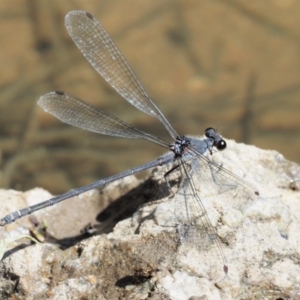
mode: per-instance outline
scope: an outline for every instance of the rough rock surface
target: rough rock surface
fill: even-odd
[[[217,186],[216,190],[207,187],[212,176],[194,176],[195,188],[200,195],[210,220],[219,237],[219,243],[209,244],[210,237],[205,235],[203,231],[190,231],[188,237],[181,233],[185,227],[176,226],[176,220],[184,218],[186,208],[190,209],[190,219],[197,217],[196,206],[184,204],[182,194],[171,197],[163,177],[165,170],[155,170],[150,178],[140,183],[134,177],[113,183],[100,191],[93,191],[35,214],[35,221],[26,218],[0,229],[1,240],[13,235],[26,233],[35,224],[42,222],[47,223],[46,240],[43,245],[12,245],[0,265],[0,299],[105,299],[293,299],[300,299],[300,166],[288,161],[279,152],[262,150],[255,147],[229,141],[226,151],[213,154],[210,158],[250,183],[259,191],[259,197],[229,183],[227,188]],[[18,208],[47,199],[50,195],[42,189],[35,189],[24,193],[13,191],[0,191],[0,210],[2,216]],[[91,236],[82,230],[90,221],[98,233]],[[222,279],[213,275],[224,275],[222,264],[225,260],[229,273]],[[219,179],[215,170],[212,177]],[[207,174],[209,170],[202,170],[202,174]]]

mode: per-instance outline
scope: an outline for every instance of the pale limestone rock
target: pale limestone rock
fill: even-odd
[[[200,177],[195,188],[204,196],[202,200],[212,224],[216,228],[228,266],[228,275],[222,280],[216,283],[211,280],[210,264],[214,262],[214,250],[205,248],[205,238],[200,238],[195,231],[195,242],[200,245],[197,249],[190,243],[180,246],[172,224],[175,218],[183,218],[184,212],[183,201],[179,195],[174,198],[168,198],[169,194],[161,177],[165,172],[154,172],[155,176],[151,179],[139,184],[135,178],[128,178],[108,186],[100,191],[92,191],[36,214],[36,218],[40,221],[46,220],[49,233],[55,237],[49,240],[70,247],[64,251],[49,243],[27,246],[22,249],[13,247],[6,255],[0,267],[1,280],[0,289],[2,297],[17,293],[27,299],[132,299],[272,299],[282,298],[300,299],[300,193],[297,183],[300,176],[300,166],[286,160],[278,153],[228,141],[228,148],[223,152],[213,154],[211,158],[256,187],[261,194],[257,197],[241,198],[247,194],[236,193],[237,189],[230,189],[219,195],[212,194],[210,190],[205,191],[205,177]],[[0,206],[1,216],[15,209],[47,199],[51,196],[41,188],[24,193],[9,191],[0,191]],[[2,239],[13,234],[24,234],[32,224],[25,218],[0,230]],[[103,233],[83,240],[80,231],[88,222],[95,223],[96,215],[101,222],[98,230]],[[203,243],[203,251],[197,251],[201,247]],[[145,205],[141,205],[148,201],[153,201]]]

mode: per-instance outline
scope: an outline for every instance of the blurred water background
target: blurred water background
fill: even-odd
[[[121,0],[67,1],[51,0],[9,1],[1,0],[0,8],[0,117],[1,187],[25,190],[38,186],[43,187],[57,194],[154,159],[165,151],[148,142],[105,137],[66,125],[44,112],[36,104],[39,96],[53,90],[62,90],[73,94],[128,122],[134,126],[169,140],[168,135],[156,120],[132,107],[118,95],[94,70],[84,58],[69,37],[64,27],[64,16],[71,10],[85,10],[91,12],[105,27],[143,84],[147,92],[180,134],[202,135],[206,127],[216,127],[224,137],[263,148],[277,150],[290,160],[300,163],[300,2],[295,0],[255,0],[251,1],[235,0]]]

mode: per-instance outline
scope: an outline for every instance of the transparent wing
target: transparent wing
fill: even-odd
[[[232,206],[242,211],[250,204],[252,200],[256,199],[259,194],[258,190],[244,179],[236,175],[222,166],[223,165],[213,161],[215,158],[215,156],[211,156],[211,160],[194,149],[188,149],[194,157],[192,167],[192,173],[195,178],[198,182],[203,182],[205,188],[211,196],[218,196],[222,201],[226,201]]]
[[[192,248],[196,249],[195,256],[200,262],[202,261],[207,268],[208,273],[213,280],[218,281],[224,277],[228,270],[226,259],[222,249],[221,243],[218,237],[216,229],[216,218],[213,226],[210,220],[215,220],[209,216],[208,211],[214,212],[214,202],[243,212],[259,195],[258,191],[251,185],[244,180],[198,152],[194,149],[189,149],[191,155],[188,159],[182,158],[181,171],[183,177],[176,199],[175,210],[177,211],[179,207],[185,207],[185,213],[176,216],[177,220],[183,225],[179,225],[179,234],[181,238],[184,250],[187,244]]]
[[[140,110],[158,119],[168,131],[175,140],[178,135],[162,113],[149,97],[141,84],[116,46],[100,23],[89,13],[82,11],[72,11],[65,17],[65,25],[71,37],[77,46],[86,58],[100,75],[125,99],[131,104]]]
[[[222,280],[226,275],[228,271],[228,265],[223,250],[222,245],[217,233],[218,215],[214,206],[218,203],[242,211],[257,198],[258,194],[257,190],[241,178],[216,163],[212,162],[206,157],[202,155],[194,149],[189,149],[187,153],[179,161],[179,167],[169,174],[166,180],[172,184],[179,185],[173,200],[174,203],[167,208],[162,215],[167,216],[168,224],[165,225],[176,227],[178,234],[179,245],[177,253],[180,257],[181,263],[191,268],[196,268],[198,274],[206,274],[215,282]],[[172,190],[176,190],[173,185]]]
[[[207,274],[213,282],[220,282],[227,274],[228,270],[228,265],[220,242],[215,228],[210,221],[205,205],[197,187],[199,182],[194,173],[193,166],[190,167],[183,159],[180,164],[180,171],[182,178],[178,192],[175,198],[175,214],[176,222],[178,222],[177,229],[180,241],[179,254],[183,263],[191,267],[194,265],[198,270],[198,274]],[[201,190],[205,189],[205,182],[200,182],[201,186]],[[193,160],[188,162],[194,164]]]
[[[62,92],[51,92],[40,97],[38,103],[44,110],[66,123],[84,129],[105,135],[107,135],[127,138],[144,139],[151,141],[164,147],[168,147],[167,143],[149,134],[139,130],[129,125],[116,117],[109,114],[87,103],[72,95]]]

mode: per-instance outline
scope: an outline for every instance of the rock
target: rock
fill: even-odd
[[[197,164],[186,169],[192,174],[195,185],[193,190],[185,188],[173,198],[163,176],[170,167],[154,170],[151,177],[142,182],[130,177],[114,183],[99,191],[95,190],[34,214],[36,224],[46,221],[47,227],[44,244],[16,246],[6,253],[0,268],[1,280],[1,298],[16,296],[23,299],[205,299],[300,299],[300,194],[299,190],[300,166],[288,161],[279,153],[229,141],[227,150],[208,156],[213,160],[255,187],[248,186],[244,181],[238,188],[234,180],[222,182],[218,167],[210,169]],[[1,191],[1,216],[18,208],[47,199],[51,196],[41,188],[24,193],[13,191]],[[1,229],[1,240],[16,234],[25,234],[33,224],[28,217]],[[180,173],[180,168],[167,177],[173,192],[177,192]],[[208,214],[201,213],[200,207],[192,202],[192,192],[196,190]],[[97,234],[92,236],[81,231],[90,221]],[[207,227],[207,215],[214,229]],[[197,168],[201,168],[200,176],[195,172]],[[189,226],[185,225],[189,219],[193,224]],[[214,238],[215,229],[219,239]],[[254,195],[257,188],[259,195]],[[185,216],[188,208],[189,216]]]

